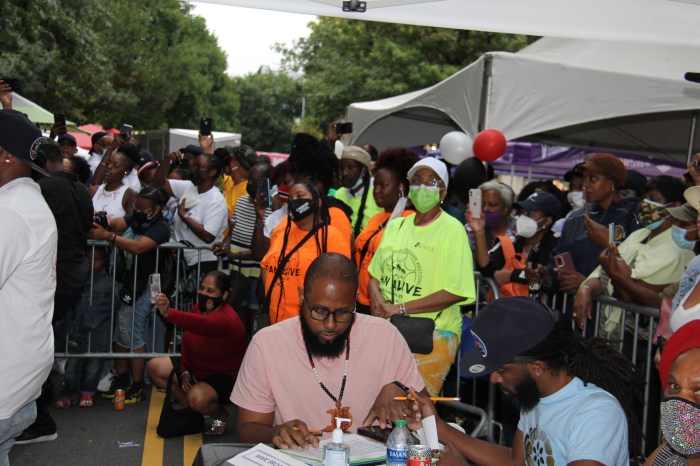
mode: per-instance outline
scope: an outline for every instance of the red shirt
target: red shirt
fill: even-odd
[[[198,379],[205,379],[211,375],[222,374],[237,376],[242,360],[247,348],[246,332],[243,324],[238,315],[226,302],[217,311],[206,314],[202,314],[196,303],[189,313],[170,308],[166,320],[184,329],[181,348],[181,371],[187,370]]]

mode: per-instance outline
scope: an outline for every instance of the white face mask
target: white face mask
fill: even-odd
[[[538,226],[538,222],[533,219],[529,217],[524,215],[517,216],[516,225],[516,231],[518,235],[526,238],[530,238],[534,236],[539,230]]]
[[[567,199],[572,208],[573,209],[577,209],[583,207],[584,203],[584,194],[581,190],[567,193]]]

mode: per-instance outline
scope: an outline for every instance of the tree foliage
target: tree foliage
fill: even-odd
[[[277,152],[289,152],[292,138],[295,119],[300,116],[302,103],[301,88],[299,81],[284,74],[251,74],[235,79],[235,85],[240,97],[240,115],[242,142],[253,147],[257,150]]]
[[[304,73],[303,92],[307,99],[310,117],[320,126],[343,116],[347,105],[353,102],[374,100],[417,90],[437,83],[474,61],[486,51],[517,51],[535,38],[524,36],[363,21],[322,17],[310,25],[312,31],[308,38],[297,40],[291,47],[277,46],[284,56],[283,63],[287,69]]]
[[[172,127],[197,128],[200,116],[209,115],[213,117],[218,130],[233,130],[237,127],[238,101],[232,79],[225,74],[226,58],[214,38],[206,29],[204,19],[191,15],[189,4],[175,0],[151,0],[140,2],[125,0],[37,0],[30,2],[19,0],[4,0],[0,19],[0,28],[3,32],[3,45],[0,49],[0,75],[21,79],[23,95],[52,111],[66,111],[68,117],[81,123],[96,122],[108,126],[115,126],[127,122],[141,129]]]

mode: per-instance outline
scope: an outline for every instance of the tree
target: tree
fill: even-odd
[[[235,85],[239,94],[240,102],[240,115],[242,142],[253,147],[257,150],[288,153],[293,135],[293,128],[295,121],[301,114],[301,85],[297,80],[284,74],[251,74],[235,79]]]
[[[225,74],[226,60],[215,39],[206,29],[204,19],[190,15],[191,5],[177,0],[151,0],[143,2],[124,0],[36,0],[29,2],[18,0],[5,0],[0,17],[0,28],[3,32],[3,46],[0,50],[0,75],[21,78],[23,94],[50,110],[66,112],[70,118],[79,122],[96,122],[108,126],[117,126],[126,121],[138,129],[153,129],[169,127],[197,128],[200,116],[211,115],[218,130],[232,130],[237,127],[238,101],[232,79]]]
[[[353,102],[379,99],[420,89],[437,83],[469,64],[488,51],[517,51],[535,39],[531,37],[474,31],[469,31],[321,17],[318,21],[310,24],[312,31],[308,38],[297,40],[291,47],[277,46],[284,56],[283,63],[286,69],[303,72],[303,90],[307,100],[310,117],[321,127],[343,116],[347,105]]]

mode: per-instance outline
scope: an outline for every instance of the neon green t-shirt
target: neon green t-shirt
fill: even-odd
[[[358,217],[358,213],[361,203],[362,195],[353,197],[349,195],[349,190],[343,187],[339,189],[334,193],[333,197],[340,200],[348,205],[352,208],[353,212],[351,216],[351,223],[354,229]],[[372,217],[383,210],[376,203],[373,194],[373,183],[370,183],[369,189],[366,201],[363,220],[360,231],[362,231],[366,228],[367,224]]]
[[[432,223],[422,226],[414,225],[415,214],[391,221],[387,226],[381,242],[368,268],[370,275],[379,281],[383,297],[389,302],[394,304],[413,301],[442,290],[467,298],[443,310],[440,318],[436,320],[436,328],[452,332],[461,337],[462,317],[458,306],[475,301],[475,289],[472,256],[465,228],[455,219],[443,212]],[[411,314],[411,316],[436,319],[438,312]]]

